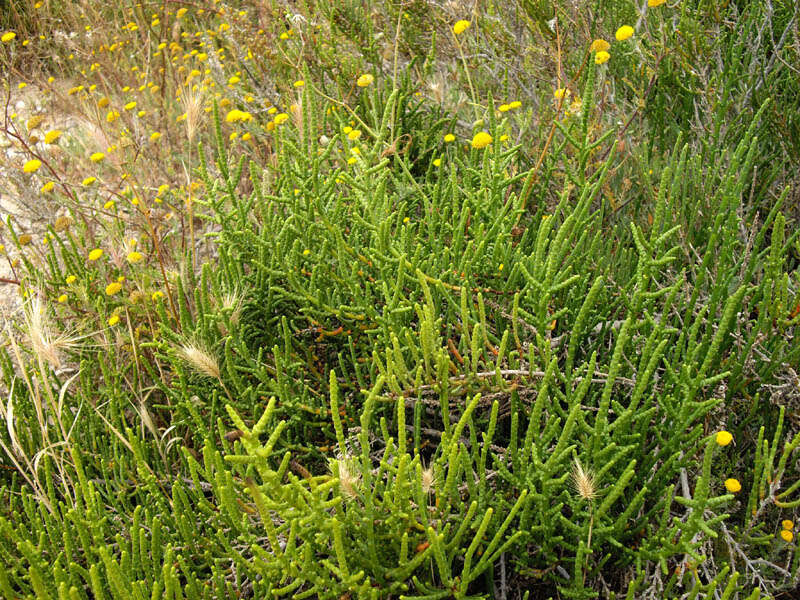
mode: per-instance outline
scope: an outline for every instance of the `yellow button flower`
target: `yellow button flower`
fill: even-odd
[[[616,31],[615,35],[616,41],[622,41],[626,40],[631,37],[634,33],[634,28],[628,25],[623,25]]]
[[[449,133],[444,136],[444,141],[447,143],[453,142],[456,139],[454,135],[450,133]]]
[[[603,39],[595,39],[592,43],[590,47],[590,52],[608,51],[610,48],[610,43]]]
[[[370,85],[374,82],[374,76],[368,73],[364,73],[358,78],[356,83],[358,87],[366,87]]]
[[[294,82],[293,85],[296,88],[300,88],[304,86],[305,84],[304,80],[298,80]]]
[[[610,54],[605,51],[598,51],[595,55],[595,64],[600,65],[606,63],[610,58]]]
[[[95,261],[99,259],[103,254],[103,249],[98,248],[91,250],[88,255],[88,259],[91,261]]]
[[[137,263],[143,260],[143,256],[140,252],[136,251],[132,251],[128,253],[127,258],[128,262],[129,262],[133,264]]]
[[[162,134],[160,132],[156,131],[156,132],[151,133],[149,137],[150,141],[155,142],[160,138]]]
[[[46,183],[40,188],[40,193],[44,194],[47,193],[51,192],[54,188],[55,183],[51,181]]]
[[[43,141],[47,144],[54,144],[60,138],[62,134],[62,130],[51,130],[46,133]]]
[[[732,493],[738,493],[741,489],[741,484],[736,478],[730,478],[725,480],[724,484],[727,490]]]
[[[37,171],[42,165],[41,161],[36,159],[28,160],[23,167],[23,171],[26,173],[33,173]]]
[[[359,139],[361,135],[361,131],[357,129],[353,129],[347,134],[348,138],[352,141],[358,140]]]
[[[103,161],[105,157],[105,154],[101,152],[95,152],[90,156],[90,160],[95,163],[98,163]]]
[[[86,178],[82,181],[82,185],[85,186],[89,186],[96,182],[97,178],[93,176],[91,176]]]
[[[107,285],[105,289],[106,295],[110,296],[115,294],[119,292],[122,288],[122,284],[116,281]]]
[[[65,294],[61,294],[57,299],[58,302],[63,304],[67,302],[68,296]]]
[[[71,284],[76,281],[77,277],[74,275],[70,275],[66,277],[65,282],[67,284]]]
[[[785,529],[783,529],[780,533],[781,538],[786,542],[788,543],[792,542],[794,536],[793,535],[792,531]]]
[[[657,7],[665,3],[666,0],[648,0],[648,7]]]
[[[113,326],[119,323],[120,319],[118,315],[112,315],[108,320],[107,322],[109,326]]]
[[[159,291],[154,291],[151,296],[151,300],[155,302],[156,301],[164,297],[164,296],[163,292]]]
[[[290,116],[286,113],[278,113],[274,118],[274,124],[279,125],[286,121],[289,117]]]
[[[732,442],[733,438],[732,434],[724,430],[717,433],[715,437],[716,443],[721,446],[727,446]]]
[[[454,34],[459,35],[469,28],[471,24],[469,20],[459,20],[454,24],[453,29]]]
[[[486,132],[481,131],[476,134],[473,138],[471,143],[472,147],[478,149],[482,149],[489,145],[492,141],[492,136]]]
[[[793,521],[786,519],[781,522],[782,529],[788,530],[792,530],[794,526],[794,525]]]
[[[16,38],[16,33],[11,31],[8,31],[3,34],[0,38],[0,39],[3,43],[7,43],[11,41]]]

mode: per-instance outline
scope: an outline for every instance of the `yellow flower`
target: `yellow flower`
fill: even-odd
[[[93,176],[89,176],[82,181],[82,186],[87,186],[91,185],[96,182],[97,178]]]
[[[510,106],[507,104],[501,104],[498,108],[499,111],[502,112],[507,112],[509,109],[510,111]]]
[[[236,76],[233,76],[229,78],[228,83],[230,85],[234,85],[240,82],[241,81],[240,77]]]
[[[304,249],[302,254],[304,255],[302,256],[306,256],[310,255],[311,251],[308,249]]]
[[[127,258],[128,262],[132,263],[133,264],[140,262],[144,258],[142,254],[140,252],[136,251],[132,251],[128,253]]]
[[[103,161],[105,157],[105,154],[101,152],[95,152],[90,156],[90,160],[95,163],[98,163]]]
[[[97,106],[100,108],[105,108],[110,102],[109,98],[107,97],[101,97],[97,102]]]
[[[107,113],[106,118],[106,122],[110,123],[116,120],[120,116],[118,112],[114,110],[112,110]]]
[[[648,7],[657,7],[665,3],[666,0],[648,0]]]
[[[62,134],[62,130],[51,130],[45,134],[44,140],[46,144],[54,144],[60,138]]]
[[[616,31],[615,35],[616,41],[622,41],[626,40],[631,37],[634,33],[634,28],[628,25],[623,25]]]
[[[469,28],[471,24],[469,20],[460,20],[455,23],[453,27],[453,31],[455,35],[459,35]]]
[[[274,121],[276,125],[279,125],[286,121],[289,117],[290,116],[286,113],[279,113],[274,117]]]
[[[476,134],[473,138],[471,143],[472,147],[478,149],[482,149],[489,145],[492,141],[492,136],[486,132],[481,131]]]
[[[127,110],[131,110],[135,108],[136,106],[136,101],[132,101],[124,105],[124,109]]]
[[[347,134],[348,138],[352,141],[358,140],[359,139],[361,135],[361,131],[356,129],[353,129]]]
[[[46,183],[40,188],[40,193],[44,194],[47,193],[51,192],[54,188],[55,183],[51,181]]]
[[[434,166],[439,167],[441,164],[441,159],[439,158],[432,160]]]
[[[115,294],[119,292],[122,288],[122,284],[116,281],[109,284],[105,289],[106,295],[110,296]]]
[[[106,210],[108,210],[114,207],[115,205],[115,201],[113,200],[109,200],[104,203],[103,208]]]
[[[610,59],[610,54],[605,51],[598,51],[595,55],[595,63],[598,65],[604,64],[606,62]]]
[[[724,431],[719,431],[716,435],[715,439],[717,444],[721,446],[726,446],[730,444],[734,437],[728,431],[722,430]]]
[[[569,90],[565,88],[559,88],[554,91],[554,97],[559,100],[570,96],[571,94],[570,90]]]
[[[522,104],[521,101],[512,101],[509,105],[510,109],[515,109],[521,107]]]
[[[7,43],[11,41],[16,37],[16,33],[11,31],[7,31],[9,32],[5,32],[0,38],[0,41]]]
[[[788,543],[792,542],[794,536],[793,535],[792,531],[791,531],[787,529],[783,529],[780,533],[781,538],[786,542]]]
[[[236,109],[233,109],[227,113],[226,118],[226,122],[231,123],[242,122],[246,122],[252,120],[252,116],[250,113]]]
[[[74,275],[68,275],[65,280],[66,284],[71,284],[76,281],[77,277]]]
[[[788,530],[792,530],[794,526],[794,525],[793,521],[786,519],[781,522],[782,529]]]
[[[736,478],[730,478],[725,480],[724,484],[727,490],[732,493],[738,493],[741,489],[741,484]]]
[[[188,9],[186,8],[180,8],[176,13],[176,17],[179,18],[183,17],[188,11]]]
[[[296,88],[300,88],[304,86],[305,84],[304,80],[298,80],[294,82],[293,85]]]
[[[449,133],[444,136],[444,141],[447,143],[453,142],[456,139],[454,135],[450,133]]]
[[[155,302],[156,301],[164,297],[164,296],[163,292],[159,291],[154,291],[151,296],[151,300]]]
[[[151,142],[156,142],[160,138],[162,134],[157,131],[150,134],[149,138]]]
[[[374,82],[374,76],[368,73],[364,73],[358,78],[356,83],[358,87],[366,87],[370,85]]]
[[[113,326],[117,324],[120,320],[119,316],[115,314],[110,317],[107,322],[109,326]]]
[[[61,294],[57,299],[58,302],[60,303],[64,303],[67,301],[68,297],[66,294]]]
[[[595,39],[592,43],[590,47],[590,52],[594,52],[607,51],[610,49],[610,44],[606,40],[602,39]]]
[[[103,254],[103,249],[98,248],[91,250],[87,258],[91,261],[95,261],[99,259]]]
[[[36,159],[28,160],[23,167],[23,171],[26,173],[33,173],[37,171],[41,166],[41,161]]]

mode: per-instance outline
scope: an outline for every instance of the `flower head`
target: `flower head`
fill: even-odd
[[[788,530],[792,530],[794,526],[794,525],[793,521],[786,519],[781,522],[782,529]]]
[[[785,529],[783,529],[780,533],[780,535],[783,540],[788,543],[792,541],[794,536],[792,531]]]
[[[103,249],[99,248],[96,248],[89,252],[88,257],[89,261],[95,261],[99,259],[103,254]]]
[[[459,35],[469,28],[471,24],[469,20],[460,20],[455,23],[453,27],[453,31],[455,35]]]
[[[489,133],[481,131],[476,134],[473,138],[471,143],[472,147],[478,149],[482,149],[489,145],[492,141],[492,137]]]
[[[358,87],[366,87],[370,85],[374,82],[374,76],[368,73],[364,73],[358,78],[356,83]]]
[[[23,167],[23,171],[26,173],[33,173],[37,171],[41,166],[41,161],[36,159],[28,160]]]
[[[49,131],[45,134],[44,141],[47,144],[53,144],[62,136],[62,131],[57,129]]]
[[[736,478],[730,478],[725,480],[724,484],[727,490],[732,493],[738,493],[741,489],[741,484]]]
[[[610,54],[605,51],[598,51],[595,55],[595,64],[600,65],[606,63],[610,58]]]
[[[98,163],[103,161],[105,157],[105,154],[101,152],[96,152],[92,154],[91,153],[90,160],[95,163]]]
[[[608,51],[610,48],[610,44],[606,40],[602,39],[595,39],[592,43],[590,47],[590,52]]]
[[[444,140],[447,144],[448,143],[455,141],[455,135],[451,134],[453,133],[449,133],[444,136]]]
[[[666,0],[648,0],[648,7],[657,7],[665,3]]]
[[[106,295],[110,296],[115,294],[119,292],[122,288],[122,284],[116,281],[107,285],[105,291]]]
[[[132,251],[128,253],[127,258],[128,262],[129,262],[133,264],[137,263],[143,260],[143,256],[140,252],[136,251]]]
[[[107,322],[109,326],[113,326],[120,322],[120,318],[118,315],[114,314],[107,321]]]
[[[16,38],[16,33],[11,31],[8,31],[3,34],[0,38],[0,39],[3,43],[7,43],[11,41]]]
[[[715,437],[716,443],[721,446],[726,446],[730,444],[733,439],[732,434],[727,431],[723,430],[718,432]]]
[[[634,28],[628,25],[623,25],[616,31],[615,35],[616,41],[622,41],[626,40],[631,37],[634,33]]]

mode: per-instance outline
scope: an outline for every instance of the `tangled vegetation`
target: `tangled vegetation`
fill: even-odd
[[[800,227],[800,46],[799,5],[792,0],[707,2],[672,0],[435,2],[428,0],[63,2],[6,0],[0,22],[0,64],[6,74],[1,155],[3,288],[13,290],[0,347],[0,597],[68,600],[269,598],[391,599],[788,598],[800,583],[795,523],[800,502]]]

